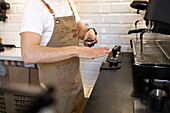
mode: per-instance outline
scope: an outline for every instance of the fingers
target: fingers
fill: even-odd
[[[96,58],[103,57],[107,54],[99,54],[99,56],[98,54]]]
[[[111,48],[107,47],[99,47],[97,48],[93,48],[96,49],[107,49],[107,50]]]
[[[84,40],[88,38],[90,38],[96,40],[96,44],[98,41],[98,40],[95,34],[94,30],[89,30],[85,35]]]
[[[96,53],[101,54],[107,54],[111,52],[112,50],[107,47],[103,47],[101,48],[94,48],[96,52]]]
[[[98,41],[97,37],[95,36],[94,36],[91,38],[95,40],[95,43],[99,42]]]
[[[85,41],[88,37],[87,33],[84,38]]]
[[[102,57],[111,52],[111,50],[107,47],[93,48],[85,47],[81,47],[77,50],[80,51],[78,53],[78,57],[88,59],[92,59]]]
[[[95,43],[99,42],[98,41],[97,37],[95,37],[96,42]]]
[[[105,55],[110,53],[112,50],[111,50],[107,47],[104,47],[100,48],[95,48],[93,49],[93,53],[91,57],[92,59],[95,58],[101,57],[105,56]]]
[[[98,41],[97,37],[95,36],[97,35],[92,35],[90,38],[95,40],[96,42],[95,43],[99,42]]]
[[[93,56],[89,59],[93,59],[103,57],[107,55],[105,54],[98,54]]]

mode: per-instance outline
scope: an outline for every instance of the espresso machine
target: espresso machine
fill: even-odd
[[[147,4],[144,20],[146,21],[146,29],[142,29],[136,30],[134,31],[138,33],[140,32],[140,39],[133,40],[131,41],[131,45],[133,49],[133,61],[132,65],[133,69],[133,90],[132,97],[134,97],[140,100],[135,100],[134,103],[134,112],[137,113],[157,113],[150,108],[151,98],[151,93],[152,91],[157,89],[163,91],[167,94],[167,98],[165,107],[161,110],[158,112],[163,113],[170,113],[170,48],[170,39],[167,38],[166,40],[161,40],[161,37],[159,37],[159,40],[149,40],[145,39],[145,33],[159,33],[165,35],[170,35],[170,10],[169,3],[170,5],[170,0],[149,0]]]

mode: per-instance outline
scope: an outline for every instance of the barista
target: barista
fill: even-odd
[[[55,95],[56,100],[55,107],[55,113],[81,113],[83,108],[84,102],[83,88],[82,83],[79,66],[79,58],[93,59],[94,58],[102,57],[111,52],[111,50],[106,47],[100,48],[78,47],[78,38],[83,39],[91,38],[97,40],[96,35],[94,29],[88,29],[81,24],[79,16],[77,12],[74,4],[72,0],[28,0],[25,6],[21,28],[21,38],[22,56],[25,64],[30,64],[39,63],[39,74],[41,85],[47,86],[51,85],[55,86],[56,90]]]

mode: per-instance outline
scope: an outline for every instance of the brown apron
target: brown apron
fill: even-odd
[[[79,59],[78,57],[74,57],[69,59],[57,62],[51,63],[47,63],[39,64],[39,68],[40,82],[45,86],[53,85],[56,89],[55,93],[55,97],[56,101],[54,109],[55,109],[55,113],[82,113],[82,110],[84,106],[84,95],[83,88],[80,71],[79,64]],[[52,36],[48,44],[46,45],[49,47],[58,47],[73,46],[77,46],[78,44],[77,25],[75,21],[74,11],[73,16],[59,17],[55,18],[54,19],[54,28]],[[55,15],[53,11],[49,6],[44,0],[41,0],[46,6],[51,13],[55,17]],[[73,10],[69,1],[68,2],[72,10],[73,12]]]

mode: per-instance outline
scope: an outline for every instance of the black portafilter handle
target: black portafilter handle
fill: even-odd
[[[114,58],[116,58],[116,55],[119,55],[121,51],[121,46],[120,45],[118,46],[116,45],[112,50],[113,59]]]
[[[138,0],[140,1],[133,1],[130,6],[135,9],[142,10],[146,10],[148,3],[147,1],[142,1]]]
[[[118,46],[115,46],[112,50],[113,58],[117,58],[116,57],[118,50]]]
[[[121,46],[119,46],[117,47],[119,54],[121,51]]]
[[[127,33],[129,34],[136,33],[140,33],[145,30],[147,29],[143,28],[141,29],[139,29],[131,30]]]

